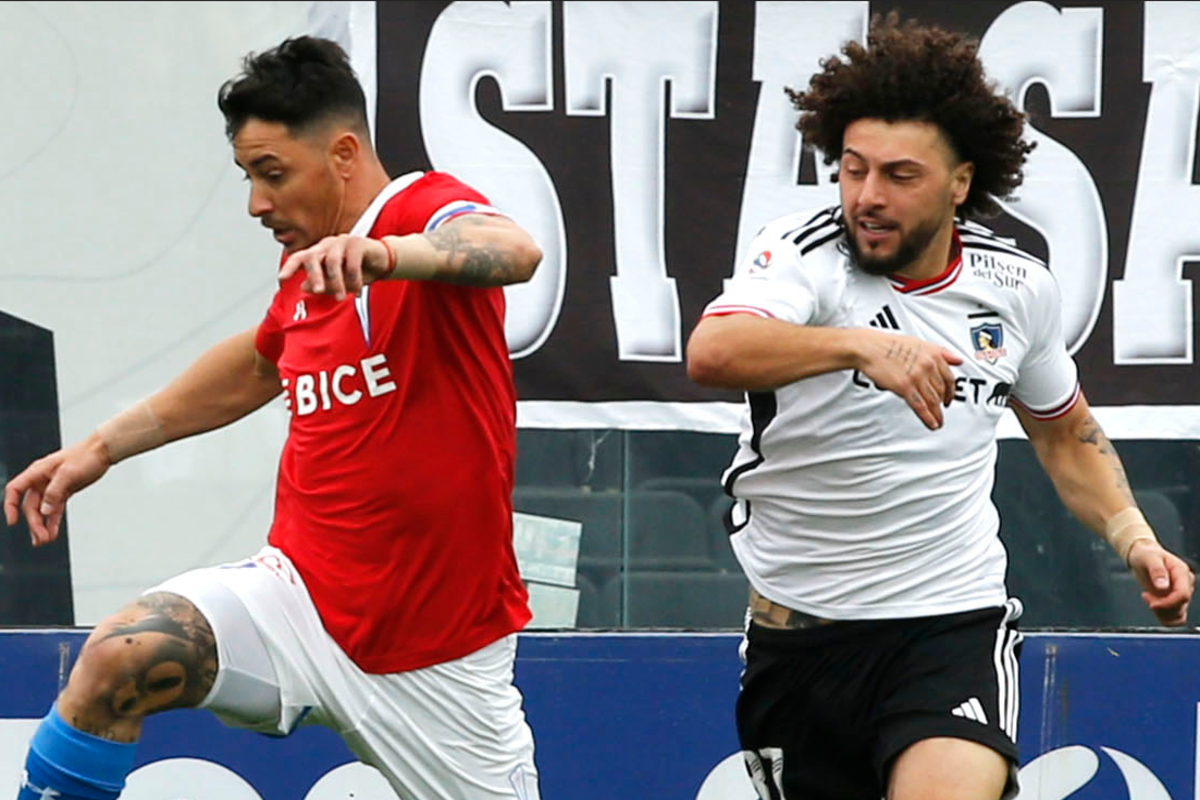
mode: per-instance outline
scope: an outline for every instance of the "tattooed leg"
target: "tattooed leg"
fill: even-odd
[[[130,743],[139,737],[143,718],[148,714],[176,708],[191,707],[201,702],[212,688],[217,672],[217,651],[214,636],[207,620],[189,601],[177,595],[163,592],[144,596],[99,624],[86,642],[71,673],[68,685],[58,699],[59,714],[74,728],[107,739]]]

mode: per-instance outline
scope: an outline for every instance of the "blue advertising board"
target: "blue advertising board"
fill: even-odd
[[[542,796],[546,799],[754,800],[739,756],[732,713],[741,665],[736,654],[740,637],[731,634],[523,634],[517,664],[517,677],[537,741]],[[1200,637],[1184,634],[1035,634],[1028,634],[1022,658],[1020,727],[1022,800],[1198,800],[1196,759],[1200,661]],[[357,762],[335,734],[322,728],[303,728],[285,740],[229,729],[205,712],[175,711],[149,718],[124,800],[395,800],[380,775]],[[65,677],[87,631],[58,629],[0,633],[0,796],[19,779],[25,744]]]

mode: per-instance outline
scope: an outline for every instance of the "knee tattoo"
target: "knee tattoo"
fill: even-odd
[[[141,598],[125,610],[99,626],[85,646],[80,662],[100,662],[95,666],[106,673],[104,680],[96,681],[98,703],[118,718],[139,717],[157,711],[196,705],[207,695],[216,677],[218,664],[214,636],[207,621],[192,604],[177,595],[157,593]]]

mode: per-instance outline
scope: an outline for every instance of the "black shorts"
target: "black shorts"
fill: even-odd
[[[763,800],[777,800],[781,797],[811,800],[877,800],[886,794],[887,778],[893,760],[910,745],[930,737],[953,737],[980,742],[1010,760],[1010,792],[1014,790],[1017,759],[1016,728],[1019,705],[1017,663],[1022,636],[1015,627],[1021,604],[1010,599],[1005,606],[919,619],[846,621],[802,630],[776,630],[751,624],[747,632],[746,665],[736,711],[739,737],[751,776]]]

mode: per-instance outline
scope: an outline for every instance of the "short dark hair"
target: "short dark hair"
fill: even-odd
[[[366,98],[345,52],[335,41],[309,36],[288,38],[275,48],[258,54],[250,53],[244,58],[242,74],[222,84],[218,93],[218,105],[226,121],[226,134],[231,141],[249,118],[285,124],[292,133],[304,132],[313,126],[340,117],[367,133]]]
[[[938,126],[959,159],[974,163],[974,174],[968,195],[958,210],[964,216],[995,215],[1000,209],[992,197],[1008,198],[1023,180],[1022,166],[1034,145],[1022,139],[1025,115],[986,78],[977,54],[977,41],[960,34],[908,20],[902,24],[894,11],[884,18],[877,15],[872,19],[866,46],[851,40],[841,48],[846,60],[834,55],[820,61],[821,71],[812,76],[806,91],[785,90],[800,116],[797,126],[807,143],[821,149],[826,165],[841,157],[845,128],[857,119],[874,118],[889,121],[924,121]]]

